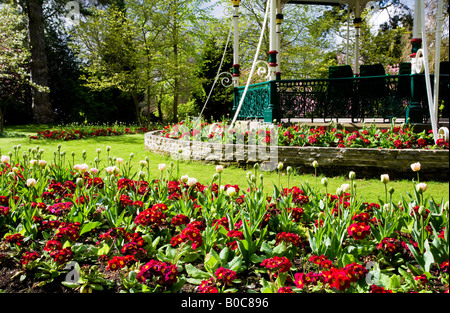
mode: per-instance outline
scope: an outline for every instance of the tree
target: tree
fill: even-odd
[[[198,10],[194,4],[204,1],[196,0],[187,1],[167,0],[162,1],[154,0],[129,0],[124,2],[124,9],[111,6],[104,10],[94,9],[81,21],[79,26],[74,28],[72,45],[78,55],[83,62],[84,77],[88,86],[94,90],[104,90],[110,88],[117,88],[133,98],[138,121],[142,123],[141,111],[146,113],[147,122],[150,120],[150,114],[157,103],[159,119],[163,117],[161,99],[170,93],[173,97],[172,108],[164,115],[177,119],[179,102],[188,102],[190,90],[195,82],[194,69],[197,63],[199,45],[200,31],[196,26]]]
[[[45,49],[45,44],[44,21],[43,12],[44,0],[24,0],[20,2],[25,13],[27,13],[28,19],[28,34],[30,47],[31,57],[30,67],[31,71],[31,81],[35,84],[32,89],[33,93],[32,102],[33,113],[35,122],[40,123],[48,123],[53,122],[54,117],[49,95],[48,82],[48,74],[47,57]],[[41,86],[45,88],[37,88],[36,85]]]
[[[24,85],[31,85],[32,84],[27,66],[30,58],[30,52],[27,45],[27,35],[25,25],[25,20],[24,16],[20,11],[16,3],[12,1],[0,7],[0,100],[0,133],[4,132],[4,125],[5,111],[8,104],[16,104],[21,101],[24,96],[25,90]],[[33,84],[35,88],[39,90],[40,86]]]

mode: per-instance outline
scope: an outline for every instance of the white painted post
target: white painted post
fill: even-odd
[[[277,60],[277,45],[276,22],[276,10],[277,0],[270,0],[270,28],[269,32],[270,32],[269,50],[268,55],[269,53],[269,80],[276,80]]]
[[[361,23],[361,11],[360,0],[356,0],[355,5],[354,11],[355,15],[354,23],[355,31],[355,51],[354,70],[354,74],[357,75],[359,74],[359,53],[360,55],[359,46],[360,29]]]
[[[239,87],[240,70],[239,49],[239,10],[240,0],[232,0],[233,4],[234,11],[233,18],[234,35],[233,56],[233,83],[234,87]]]
[[[278,53],[277,63],[276,72],[276,77],[277,79],[281,79],[281,24],[283,20],[283,18],[281,6],[281,0],[277,0],[276,28],[277,42],[277,47],[276,49]]]
[[[439,91],[440,69],[440,62],[441,40],[442,29],[443,15],[443,0],[438,0],[436,31],[435,48],[435,60],[434,93],[434,111],[435,115],[434,118],[437,124],[438,116],[438,109],[439,111],[438,104]]]
[[[349,65],[349,44],[350,26],[349,20],[350,12],[350,5],[347,5],[347,25],[346,48],[346,65]]]

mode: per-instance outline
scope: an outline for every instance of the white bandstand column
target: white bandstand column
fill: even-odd
[[[355,51],[354,70],[354,74],[357,75],[359,74],[359,53],[360,55],[359,46],[360,28],[362,21],[360,15],[361,17],[361,9],[360,2],[361,1],[357,0],[355,4],[355,12],[354,24],[355,30]]]
[[[283,20],[283,16],[281,6],[281,0],[277,0],[276,28],[277,43],[277,47],[276,49],[278,53],[277,61],[276,74],[276,78],[277,80],[281,80],[281,25]]]
[[[239,55],[239,22],[238,24],[239,18],[239,10],[240,0],[232,0],[234,12],[233,16],[234,30],[234,34],[233,57],[233,86],[235,87],[239,87],[240,72]]]
[[[270,32],[269,53],[268,51],[269,57],[269,80],[276,80],[277,64],[277,41],[276,22],[276,18],[277,12],[276,8],[277,4],[277,0],[270,0]]]

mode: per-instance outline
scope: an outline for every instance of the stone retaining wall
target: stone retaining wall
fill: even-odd
[[[314,172],[312,162],[316,160],[319,164],[318,172],[327,175],[346,175],[350,171],[355,171],[358,177],[372,177],[384,174],[389,174],[391,178],[399,178],[410,179],[417,176],[411,169],[410,164],[417,162],[421,163],[420,177],[427,180],[448,181],[449,173],[449,150],[391,149],[345,148],[319,147],[300,147],[284,146],[263,148],[259,146],[239,145],[193,141],[187,141],[165,138],[161,136],[159,131],[145,133],[145,149],[164,155],[171,156],[175,159],[179,157],[185,160],[191,160],[225,164],[237,163],[241,165],[259,163],[263,166],[271,163],[272,167],[279,162],[283,162],[285,166],[289,165],[296,168],[302,173],[309,173]]]

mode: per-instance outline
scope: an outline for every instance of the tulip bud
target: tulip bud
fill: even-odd
[[[37,183],[35,179],[31,178],[30,178],[28,179],[27,179],[26,183],[27,187],[34,187],[36,184]]]
[[[411,164],[411,169],[415,172],[420,171],[421,167],[421,164],[418,162],[416,163]]]
[[[236,189],[233,187],[228,187],[226,193],[227,191],[228,196],[233,197],[236,195]]]
[[[349,178],[350,180],[354,180],[356,177],[356,173],[352,171],[349,173]]]
[[[15,176],[16,176],[14,172],[12,171],[10,172],[9,172],[7,176],[11,181],[15,181]]]
[[[215,181],[219,179],[219,174],[217,173],[216,172],[213,176],[213,181]]]
[[[340,188],[341,188],[344,193],[347,192],[350,187],[350,185],[348,184],[342,184]]]
[[[390,187],[388,190],[388,192],[392,195],[395,191],[393,187]]]
[[[290,166],[288,166],[286,170],[289,175],[293,173],[293,168]]]
[[[325,176],[324,178],[322,178],[321,182],[324,187],[327,187],[328,185],[328,180]]]
[[[425,208],[424,206],[420,206],[418,211],[419,215],[424,216],[425,216],[426,212]]]
[[[381,181],[384,185],[385,184],[389,183],[390,179],[389,180],[389,176],[388,174],[385,174],[381,175]]]
[[[180,177],[180,179],[183,183],[187,183],[187,182],[189,178],[189,176],[188,175],[184,175]]]
[[[163,163],[158,165],[158,168],[160,171],[164,171],[166,167],[166,164]]]
[[[254,169],[258,170],[259,168],[259,164],[257,163],[254,164]]]
[[[190,177],[187,182],[188,186],[190,187],[196,184],[197,184],[197,179]]]
[[[223,171],[223,166],[221,165],[217,165],[216,168],[216,172],[218,173],[222,173]]]
[[[279,164],[278,162],[277,168],[280,172],[283,168],[284,165],[281,161]]]
[[[427,185],[424,183],[420,183],[416,185],[416,188],[417,192],[422,193],[426,191]]]
[[[319,165],[317,161],[313,161],[312,164],[313,167],[316,168],[319,166]]]
[[[84,182],[83,178],[80,177],[76,179],[76,186],[80,188],[83,188],[84,184]]]

